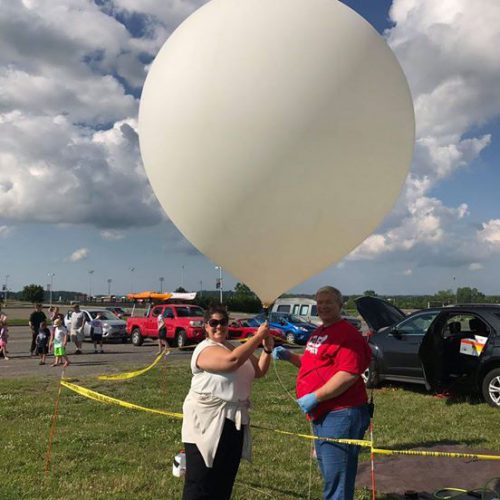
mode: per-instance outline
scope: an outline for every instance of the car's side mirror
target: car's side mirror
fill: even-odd
[[[397,329],[393,329],[391,332],[392,335],[396,338],[400,338],[402,337],[402,333],[398,330]]]

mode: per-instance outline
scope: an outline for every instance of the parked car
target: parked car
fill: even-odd
[[[127,318],[127,333],[130,337],[132,342],[135,346],[141,346],[145,338],[158,338],[157,324],[157,320],[159,313],[163,315],[167,333],[167,342],[178,347],[183,347],[190,343],[198,343],[205,339],[203,325],[204,310],[198,306],[186,304],[171,304],[167,303],[153,306],[149,308],[144,317],[131,317]]]
[[[81,309],[85,317],[85,322],[83,330],[84,334],[84,340],[91,340],[91,328],[90,324],[91,320],[96,318],[99,313],[103,316],[103,340],[120,340],[123,342],[127,342],[126,322],[118,317],[110,311],[106,309],[93,308],[91,309]],[[69,310],[64,317],[64,322],[69,331],[70,326],[71,316],[74,310]]]
[[[105,308],[105,309],[110,311],[114,314],[119,318],[121,319],[130,315],[127,311],[120,307],[116,306],[110,306]]]
[[[241,340],[253,336],[257,330],[260,324],[255,319],[249,318],[242,319],[238,319],[231,321],[228,330],[228,337],[232,340]],[[274,337],[274,341],[276,345],[281,345],[286,339],[284,332],[282,330],[271,328],[270,332]]]
[[[295,315],[270,312],[268,318],[270,327],[274,329],[278,329],[284,332],[288,343],[292,344],[294,343],[304,345],[306,344],[312,332],[316,329],[316,325],[308,322]],[[266,320],[265,314],[259,314],[253,318],[260,324]]]
[[[310,323],[317,325],[323,324],[318,315],[317,310],[316,300],[302,297],[288,297],[286,298],[280,298],[275,301],[272,307],[271,312],[292,314]],[[350,322],[356,329],[361,330],[361,321],[356,317],[347,315],[342,311],[342,318]]]
[[[386,380],[390,380],[424,384],[430,390],[440,391],[458,381],[483,395],[486,402],[492,406],[500,408],[500,305],[484,304],[468,304],[421,310],[408,316],[394,305],[374,297],[360,297],[356,302],[358,310],[367,323],[371,331],[368,341],[372,349],[373,357],[372,363],[364,378],[368,386],[374,386]]]

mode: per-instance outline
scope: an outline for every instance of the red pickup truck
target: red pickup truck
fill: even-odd
[[[152,306],[146,313],[144,317],[131,317],[127,318],[126,332],[131,338],[133,345],[138,346],[142,345],[145,338],[158,338],[157,322],[158,315],[163,315],[167,333],[167,340],[169,344],[179,347],[183,347],[188,344],[199,343],[205,338],[203,326],[203,321],[204,311],[201,307],[193,305],[177,304],[161,304]]]

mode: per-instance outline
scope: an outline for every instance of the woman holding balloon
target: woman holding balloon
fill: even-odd
[[[193,376],[190,390],[184,402],[183,411],[182,441],[184,442],[186,457],[186,473],[183,496],[183,500],[221,500],[230,499],[232,490],[241,458],[251,459],[251,447],[249,429],[249,398],[253,380],[264,376],[269,368],[274,342],[269,332],[267,322],[261,325],[255,335],[242,345],[235,347],[228,341],[228,314],[225,308],[219,305],[208,308],[205,317],[206,339],[197,346],[193,353],[191,364]],[[263,344],[263,351],[258,358],[253,353]]]

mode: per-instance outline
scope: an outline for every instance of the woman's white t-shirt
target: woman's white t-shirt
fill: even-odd
[[[197,365],[197,360],[201,352],[208,347],[221,347],[229,351],[229,348],[219,343],[207,339],[198,344],[194,351],[191,360],[191,368],[193,375],[191,385],[191,390],[199,394],[209,394],[222,400],[232,402],[245,401],[249,399],[251,391],[251,386],[255,376],[255,370],[250,360],[248,360],[235,371],[223,373],[219,372],[212,372],[200,369]]]

